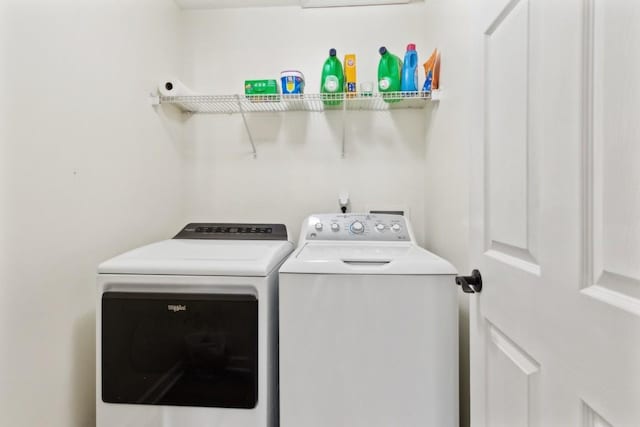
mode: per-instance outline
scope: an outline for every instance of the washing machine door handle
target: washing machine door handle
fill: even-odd
[[[389,264],[392,260],[382,260],[378,259],[374,260],[373,259],[369,260],[365,259],[342,259],[341,261],[345,264],[352,266],[384,266]]]

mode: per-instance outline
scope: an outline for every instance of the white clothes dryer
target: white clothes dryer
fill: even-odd
[[[136,249],[102,263],[98,269],[96,349],[97,423],[98,427],[223,427],[276,427],[278,421],[277,376],[277,269],[294,248],[283,224],[188,224],[175,238]]]
[[[280,269],[279,297],[280,323],[280,426],[285,427],[458,427],[458,315],[454,268],[450,263],[418,246],[406,218],[400,215],[380,214],[317,214],[307,218],[303,224],[298,247]]]

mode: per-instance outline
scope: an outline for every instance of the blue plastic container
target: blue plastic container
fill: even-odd
[[[401,91],[406,92],[413,92],[418,91],[418,57],[415,44],[408,44],[404,59],[401,80]]]
[[[305,81],[302,72],[295,70],[286,70],[281,73],[281,81],[282,93],[283,95],[296,94],[304,94],[304,89]]]

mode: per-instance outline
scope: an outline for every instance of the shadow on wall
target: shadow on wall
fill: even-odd
[[[95,341],[96,321],[95,312],[93,310],[81,316],[75,321],[72,332],[73,352],[74,357],[70,371],[71,371],[72,399],[70,403],[70,413],[77,417],[71,424],[78,426],[95,426],[96,419],[95,406],[95,392],[96,386],[95,375]]]
[[[425,156],[428,151],[428,145],[431,140],[431,134],[433,126],[437,119],[439,112],[439,102],[432,102],[427,104],[425,116],[424,132],[426,144],[425,145]]]
[[[437,103],[428,101],[422,109],[413,109],[408,111],[396,110],[390,110],[389,113],[398,137],[398,142],[404,145],[411,144],[410,148],[419,158],[424,159],[426,154],[424,139],[423,135],[425,135],[433,119],[434,112],[437,108]],[[420,138],[415,136],[420,134]]]
[[[190,114],[184,113],[175,106],[167,104],[153,107],[161,124],[170,140],[177,144],[181,144],[184,140],[184,125],[191,116]]]
[[[340,144],[344,136],[347,152],[356,144],[365,149],[392,150],[405,146],[402,151],[410,152],[416,158],[424,158],[425,152],[423,138],[419,136],[424,134],[432,112],[432,107],[428,106],[423,109],[407,110],[400,111],[394,110],[383,111],[349,110],[344,113],[340,111],[331,111],[324,113],[332,136],[336,144]]]
[[[282,125],[283,118],[283,114],[277,113],[247,113],[246,115],[247,125],[251,131],[254,141],[259,141],[265,143],[274,143],[278,140]],[[248,139],[248,134],[244,137]]]

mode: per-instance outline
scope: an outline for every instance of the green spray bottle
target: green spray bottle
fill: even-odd
[[[384,93],[397,92],[401,90],[401,81],[403,61],[395,55],[391,54],[384,46],[378,50],[381,56],[378,68],[378,86],[379,92],[383,94],[383,99],[387,102],[397,102],[402,100],[390,94],[386,95]]]
[[[341,105],[342,101],[340,94],[344,92],[344,76],[342,64],[336,55],[336,49],[331,48],[329,52],[329,56],[325,62],[323,68],[321,80],[321,94],[326,94],[329,96],[323,96],[323,100],[324,104],[330,106]],[[331,94],[336,94],[334,100]]]

